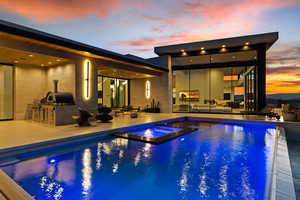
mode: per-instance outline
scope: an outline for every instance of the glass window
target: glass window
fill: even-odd
[[[210,104],[210,91],[209,87],[210,71],[209,69],[198,69],[196,70],[192,70],[190,73],[190,102],[191,112],[209,112]]]
[[[232,102],[231,104],[232,112],[237,113],[238,113],[241,111],[245,110],[245,74],[247,70],[247,68],[245,67],[236,67],[232,68],[232,76],[234,76],[236,78],[231,81],[232,89]]]
[[[113,108],[118,108],[126,106],[130,105],[129,104],[129,99],[128,101],[129,95],[129,80],[124,79],[112,78],[108,77],[98,76],[98,104]]]
[[[255,106],[255,79],[254,66],[250,67],[237,67],[215,68],[203,69],[183,70],[173,71],[173,112],[208,112],[227,113],[229,112],[238,113],[244,110],[254,110]]]
[[[102,76],[98,76],[98,104],[102,105],[103,103],[103,78]]]
[[[179,71],[173,71],[173,112],[188,112],[190,111],[189,104],[190,97],[189,86],[189,70],[181,70]]]
[[[256,100],[255,93],[255,79],[256,81],[255,72],[255,68],[253,65],[252,67],[248,67],[244,77],[245,81],[245,89],[244,93],[245,103],[245,109],[250,111],[254,111],[256,107],[256,105],[255,98]]]
[[[210,111],[215,112],[231,112],[232,106],[233,97],[232,88],[232,80],[234,80],[237,78],[233,76],[231,72],[232,68],[230,67],[226,67],[228,68],[214,68],[210,69]]]
[[[13,118],[13,68],[12,66],[0,65],[0,120],[14,119]]]

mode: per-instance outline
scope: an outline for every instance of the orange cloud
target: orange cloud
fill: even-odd
[[[50,22],[58,20],[72,20],[90,16],[96,16],[102,18],[109,16],[119,8],[121,4],[121,0],[84,0],[74,0],[70,1],[58,0],[11,0],[7,1],[3,0],[5,1],[0,1],[0,11],[10,12],[11,13],[16,14],[36,22],[42,23],[43,22]]]
[[[271,67],[267,68],[267,94],[284,93],[300,93],[300,66],[284,66],[282,67],[274,67],[276,68]]]

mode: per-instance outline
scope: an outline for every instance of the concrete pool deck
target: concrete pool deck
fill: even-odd
[[[263,116],[258,116],[222,114],[199,114],[177,113],[159,113],[155,114],[145,113],[140,113],[138,118],[133,119],[128,115],[121,115],[113,119],[111,123],[106,123],[92,122],[92,126],[88,127],[79,127],[75,124],[71,125],[58,126],[54,127],[50,127],[46,125],[34,122],[28,121],[17,120],[13,121],[4,121],[0,122],[0,150],[36,143],[77,136],[114,129],[126,127],[145,123],[149,123],[158,121],[187,116],[192,117],[219,119],[247,120],[264,121],[273,121],[267,119]],[[281,121],[274,120],[274,122],[279,122]]]

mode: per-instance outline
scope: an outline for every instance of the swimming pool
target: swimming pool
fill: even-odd
[[[263,199],[267,196],[274,152],[274,147],[276,135],[276,127],[272,125],[247,123],[215,123],[196,121],[182,121],[174,123],[167,123],[166,126],[179,128],[194,127],[199,128],[192,132],[160,144],[153,144],[110,136],[104,136],[98,141],[86,145],[80,149],[73,150],[69,147],[63,148],[51,156],[47,154],[34,158],[23,157],[21,162],[1,167],[5,172],[34,197],[38,200],[45,199],[63,200],[68,199],[88,199],[92,200],[99,199],[230,199]]]

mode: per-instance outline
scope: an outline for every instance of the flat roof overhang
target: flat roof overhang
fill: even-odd
[[[16,24],[0,20],[0,33],[3,34],[12,35],[20,39],[35,42],[35,41],[41,44],[45,44],[49,47],[54,48],[58,48],[87,57],[91,57],[95,58],[114,62],[132,66],[138,68],[140,68],[152,71],[161,72],[168,71],[168,69],[163,68],[146,61],[144,61],[133,59],[124,55],[89,45],[72,40],[61,37],[47,33],[23,26]]]
[[[266,48],[269,49],[278,39],[278,32],[272,32],[268,33],[265,33],[261,34],[251,35],[236,37],[220,39],[196,42],[179,44],[164,46],[155,47],[154,50],[155,53],[160,56],[164,55],[175,54],[179,53],[183,51],[200,51],[203,49],[207,50],[218,49],[222,48],[224,45],[229,48],[234,47],[244,46],[246,44],[253,45],[266,44]]]

